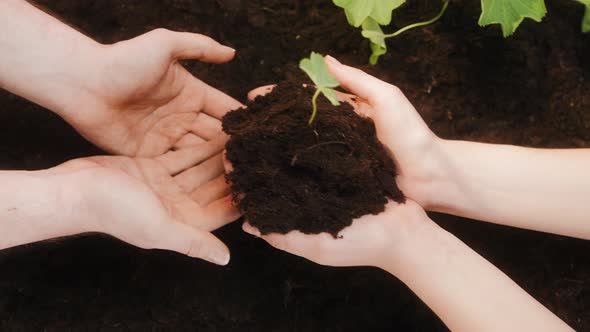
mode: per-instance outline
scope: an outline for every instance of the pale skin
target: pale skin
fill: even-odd
[[[226,138],[219,134],[221,115],[241,104],[189,74],[176,60],[191,59],[220,63],[232,59],[234,51],[202,35],[159,30],[113,45],[100,45],[21,0],[4,0],[0,5],[0,87],[34,101],[61,116],[85,137],[105,150],[130,157],[94,157],[75,160],[48,170],[30,172],[0,171],[0,249],[47,239],[88,232],[105,232],[139,247],[164,249],[222,264],[229,262],[228,248],[209,232],[237,218],[238,214],[229,202],[227,185],[223,179],[221,153]],[[397,181],[410,200],[404,205],[389,203],[384,214],[362,217],[342,232],[343,239],[335,240],[328,235],[276,234],[261,236],[272,245],[322,264],[337,266],[373,265],[396,275],[430,306],[453,331],[568,331],[572,330],[490,263],[431,221],[420,207],[513,226],[585,238],[590,234],[584,218],[590,212],[583,200],[589,193],[590,176],[584,172],[590,162],[587,150],[542,150],[441,140],[433,134],[398,89],[328,57],[330,70],[347,90],[359,97],[355,103],[359,112],[374,118],[380,140],[394,153],[400,174]],[[249,233],[260,236],[247,222],[243,227]]]
[[[239,214],[230,201],[228,187],[224,179],[222,152],[227,137],[221,132],[220,118],[228,111],[242,105],[237,101],[193,76],[177,62],[181,59],[193,59],[213,63],[223,63],[232,59],[236,51],[203,35],[158,29],[132,39],[108,45],[98,43],[22,0],[3,0],[0,6],[0,87],[30,100],[56,113],[68,122],[83,136],[103,150],[129,157],[97,157],[75,160],[48,170],[29,172],[1,171],[0,206],[0,249],[46,239],[88,232],[103,232],[143,248],[155,248],[172,250],[188,256],[202,258],[218,264],[227,264],[230,255],[227,247],[210,232],[238,218]]]
[[[408,198],[407,204],[389,203],[383,213],[358,219],[340,233],[342,239],[335,239],[328,234],[306,235],[296,231],[283,235],[275,234],[261,235],[259,231],[246,222],[243,226],[244,231],[263,239],[273,246],[324,265],[339,266],[375,266],[395,275],[410,288],[454,331],[573,331],[570,327],[533,298],[503,273],[451,234],[441,228],[426,215],[423,208],[511,226],[586,239],[590,239],[590,207],[585,203],[590,195],[590,150],[549,150],[445,140],[438,138],[428,127],[400,90],[357,69],[343,65],[329,55],[326,60],[330,71],[345,89],[357,97],[341,94],[342,99],[352,103],[358,112],[374,119],[379,139],[394,156],[399,173],[396,181]],[[250,97],[269,92],[270,88],[264,87],[252,92]]]
[[[222,163],[221,157],[210,158],[222,151],[225,141],[218,139],[199,146],[154,158],[140,158],[100,156],[74,160],[48,170],[30,172],[8,171],[0,172],[3,188],[0,192],[0,249],[53,238],[89,232],[99,232],[109,234],[141,248],[170,250],[192,257],[201,258],[223,266],[230,260],[228,248],[210,232],[238,218],[237,210],[225,208],[230,202],[227,187],[219,184],[225,184],[225,178],[216,174]],[[188,177],[181,170],[195,163],[203,165],[197,176]],[[215,160],[216,167],[205,164]]]
[[[214,63],[227,62],[234,57],[235,51],[203,35],[158,29],[135,38],[110,45],[100,44],[22,0],[5,0],[0,3],[0,87],[26,98],[56,113],[66,120],[83,136],[106,151],[123,155],[149,157],[161,155],[171,149],[199,143],[214,137],[220,132],[220,119],[226,111],[242,106],[239,102],[194,77],[177,62],[181,59],[192,59]]]

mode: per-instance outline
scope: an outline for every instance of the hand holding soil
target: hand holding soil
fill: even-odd
[[[344,106],[335,109],[327,103],[320,104],[320,123],[308,127],[299,119],[307,116],[310,106],[304,103],[299,106],[297,99],[307,102],[310,92],[294,93],[299,87],[280,85],[277,92],[250,105],[251,109],[229,113],[224,119],[224,128],[232,137],[228,143],[228,160],[239,165],[229,175],[238,205],[248,220],[264,234],[273,232],[286,233],[294,229],[307,233],[328,232],[335,236],[355,219],[367,214],[381,213],[387,198],[403,203],[403,195],[396,185],[396,178],[416,201],[427,202],[426,191],[441,170],[434,161],[439,140],[428,128],[410,103],[398,89],[357,69],[343,65],[328,55],[329,69],[342,86],[357,95],[340,94],[339,98],[351,105],[362,116],[374,120],[375,132],[372,121],[368,120],[365,132],[361,126],[342,121],[338,116],[346,118],[351,112]],[[250,93],[250,100],[271,91],[272,87],[262,87]],[[376,148],[367,154],[361,146],[372,146]],[[376,158],[375,168],[364,168],[372,162],[372,158]],[[320,164],[324,158],[332,163]],[[392,164],[391,157],[395,158],[396,166]],[[369,177],[357,177],[361,174]]]
[[[418,204],[410,199],[403,199],[396,187],[391,198],[400,202],[389,201],[381,212],[354,217],[352,225],[322,222],[322,213],[328,211],[330,204],[323,202],[315,215],[308,215],[306,219],[299,222],[290,222],[289,218],[296,214],[293,209],[306,210],[305,206],[286,208],[284,216],[271,213],[274,206],[281,205],[274,194],[255,202],[252,207],[242,203],[250,191],[257,195],[259,186],[263,186],[265,179],[258,179],[254,189],[242,180],[243,174],[237,175],[231,162],[232,158],[240,163],[240,167],[253,167],[256,173],[261,170],[252,165],[254,159],[260,158],[252,141],[234,140],[228,143],[231,155],[225,164],[229,179],[241,182],[237,187],[235,182],[232,187],[239,192],[237,205],[242,208],[247,220],[243,226],[244,231],[265,240],[278,249],[284,250],[324,265],[343,266],[374,265],[383,267],[388,264],[393,253],[398,252],[400,256],[410,251],[413,243],[420,240],[419,234],[426,224],[432,223]],[[353,106],[357,113],[374,121],[377,136],[385,149],[378,152],[395,158],[397,177],[388,177],[394,187],[396,182],[404,185],[402,190],[411,193],[411,198],[426,201],[427,197],[420,196],[419,186],[427,186],[438,170],[433,163],[424,163],[439,141],[422,120],[411,104],[397,87],[379,80],[357,69],[343,65],[328,55],[326,61],[331,72],[344,88],[354,95],[339,93],[338,98]],[[277,96],[270,100],[258,101],[255,112],[259,112],[261,107],[279,109],[266,116],[262,121],[248,110],[228,114],[224,120],[224,126],[229,133],[241,136],[257,135],[252,131],[245,131],[251,127],[260,126],[287,107],[293,107],[294,102],[281,107],[278,103],[282,97]],[[248,96],[251,101],[273,92],[276,86],[266,86],[251,91]],[[263,220],[256,219],[255,224],[263,230],[253,226],[249,221],[249,208],[254,210],[253,217],[259,218],[261,213]],[[331,122],[317,129],[317,136],[323,135],[329,125],[339,125]],[[344,112],[340,109],[333,110],[326,102],[320,112]],[[290,167],[294,165],[301,156],[292,156]],[[245,159],[239,149],[247,149],[249,158]],[[344,148],[351,140],[342,135]],[[276,136],[281,129],[277,124],[272,135]],[[353,197],[348,203],[352,205],[358,204]],[[322,158],[322,154],[314,154],[315,159]],[[314,181],[323,181],[320,174]],[[320,144],[333,144],[340,148],[339,144],[329,142]],[[313,149],[314,145],[299,150]],[[286,93],[282,86],[280,94]],[[289,90],[298,90],[290,85]],[[366,133],[363,138],[370,141]],[[351,153],[344,156],[351,159]],[[270,144],[265,140],[263,146]],[[355,161],[362,164],[363,160]]]
[[[524,292],[518,285],[454,236],[435,224],[413,199],[419,200],[432,209],[442,209],[462,205],[452,200],[469,187],[458,174],[469,174],[469,162],[465,165],[449,162],[465,153],[451,141],[440,140],[429,130],[412,106],[398,89],[351,67],[344,66],[328,57],[331,71],[345,88],[357,96],[346,95],[340,96],[355,106],[358,112],[374,119],[379,139],[394,157],[404,191],[408,191],[408,198],[401,204],[390,201],[378,215],[365,215],[354,219],[350,225],[339,231],[337,238],[333,236],[333,225],[322,222],[316,223],[313,215],[302,223],[289,223],[289,212],[276,220],[256,221],[258,228],[247,221],[243,225],[243,230],[266,241],[274,247],[303,257],[320,264],[334,266],[373,266],[381,268],[396,276],[415,292],[445,323],[451,330],[460,331],[500,330],[571,331],[570,327]],[[244,117],[240,123],[246,124],[246,128],[232,126],[228,133],[240,136],[252,134],[248,126],[257,126],[261,120],[247,121],[250,113],[246,110],[230,113],[224,119],[224,128],[236,122],[235,116]],[[267,217],[273,216],[273,205],[284,199],[271,195],[258,202]],[[586,227],[580,227],[575,221],[568,226],[550,227],[553,232],[568,232],[583,237]],[[238,206],[243,208],[249,193],[259,194],[232,183],[232,187],[238,190]],[[230,156],[225,168],[230,172],[228,178],[233,181],[240,180],[233,163],[239,161],[243,172],[243,160],[231,160]],[[244,144],[237,151],[244,148],[254,159],[246,159],[246,167],[260,157],[257,153],[257,145]],[[463,209],[468,213],[473,197],[462,197]],[[251,93],[252,98],[259,93],[267,93],[273,88],[263,87]],[[277,126],[276,131],[266,137],[266,143],[281,135]],[[245,155],[235,153],[236,146],[227,145],[234,158]],[[246,206],[244,217],[248,218],[250,207]],[[258,179],[262,188],[267,179]],[[332,233],[309,234],[324,230]],[[261,106],[254,102],[255,112]],[[262,164],[273,162],[262,158]],[[273,107],[273,98],[266,107]],[[495,299],[480,303],[480,299]],[[308,228],[315,223],[313,232]],[[496,303],[502,303],[501,311]],[[265,118],[261,122],[272,121]]]
[[[348,98],[358,112],[372,119],[375,125],[377,136],[394,160],[397,172],[396,182],[403,193],[408,197],[428,209],[435,203],[440,194],[439,182],[446,177],[446,171],[441,156],[441,147],[442,141],[428,127],[414,107],[398,87],[378,79],[358,69],[344,65],[332,57],[326,56],[326,62],[330,71],[339,82],[342,87],[354,95]]]
[[[314,125],[309,124],[312,88],[283,82],[269,94],[255,99],[247,108],[228,113],[223,120],[223,128],[231,136],[226,146],[226,157],[234,169],[227,175],[237,206],[249,222],[258,227],[263,234],[274,232],[285,233],[295,229],[310,234],[327,232],[338,238],[338,232],[363,215],[381,213],[388,199],[404,203],[404,197],[395,184],[395,165],[376,136],[372,120],[360,116],[347,104],[342,104],[337,108],[321,100]]]

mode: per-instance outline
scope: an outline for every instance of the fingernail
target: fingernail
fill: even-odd
[[[234,53],[237,51],[235,49],[228,46],[223,45],[223,48],[227,51]]]
[[[261,236],[260,231],[256,228],[252,226],[248,223],[247,222],[243,224],[242,229],[247,233],[254,236],[259,237]]]
[[[326,55],[325,57],[325,61],[330,64],[335,65],[341,65],[341,64],[338,60],[333,57],[329,55]]]
[[[209,254],[207,258],[207,260],[213,263],[220,265],[226,265],[229,263],[230,259],[230,255],[224,251],[213,249]]]

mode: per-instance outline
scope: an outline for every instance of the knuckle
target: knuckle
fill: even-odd
[[[200,34],[194,34],[194,38],[200,42],[204,44],[209,44],[213,43],[217,44],[217,42],[212,38],[206,35]]]
[[[395,85],[389,84],[387,84],[389,92],[390,95],[397,98],[398,97],[404,97],[404,95],[401,89]]]
[[[358,68],[354,67],[349,67],[349,68],[355,76],[360,77],[364,77],[369,75],[364,71]]]
[[[384,88],[381,90],[379,90],[383,92],[377,92],[374,97],[372,102],[376,105],[374,106],[382,107],[386,106],[390,104],[392,100],[394,100],[405,97],[403,93],[397,86],[389,84],[385,84]]]
[[[206,55],[206,51],[205,53],[204,47],[199,47],[199,48],[192,50],[192,58],[199,59],[201,59],[205,57]]]
[[[171,30],[164,28],[157,28],[153,30],[150,33],[157,36],[164,36],[168,35],[171,31]]]
[[[192,239],[189,244],[189,247],[187,251],[187,256],[191,256],[192,257],[196,256],[201,258],[205,258],[207,251],[207,247],[203,240],[196,239]]]

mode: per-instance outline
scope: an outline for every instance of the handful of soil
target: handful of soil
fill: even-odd
[[[223,119],[223,131],[232,136],[226,146],[227,160],[233,164],[233,171],[227,175],[238,207],[250,224],[258,228],[262,234],[275,233],[287,233],[293,229],[309,234],[327,232],[336,237],[341,230],[352,224],[352,220],[368,214],[377,214],[383,211],[388,199],[403,203],[406,199],[395,183],[396,170],[394,163],[377,137],[373,120],[358,116],[347,102],[335,108],[322,97],[318,98],[318,113],[312,125],[308,124],[312,109],[311,101],[314,90],[290,83],[281,83],[267,96],[260,96],[248,105],[248,109],[239,109],[228,113]]]

